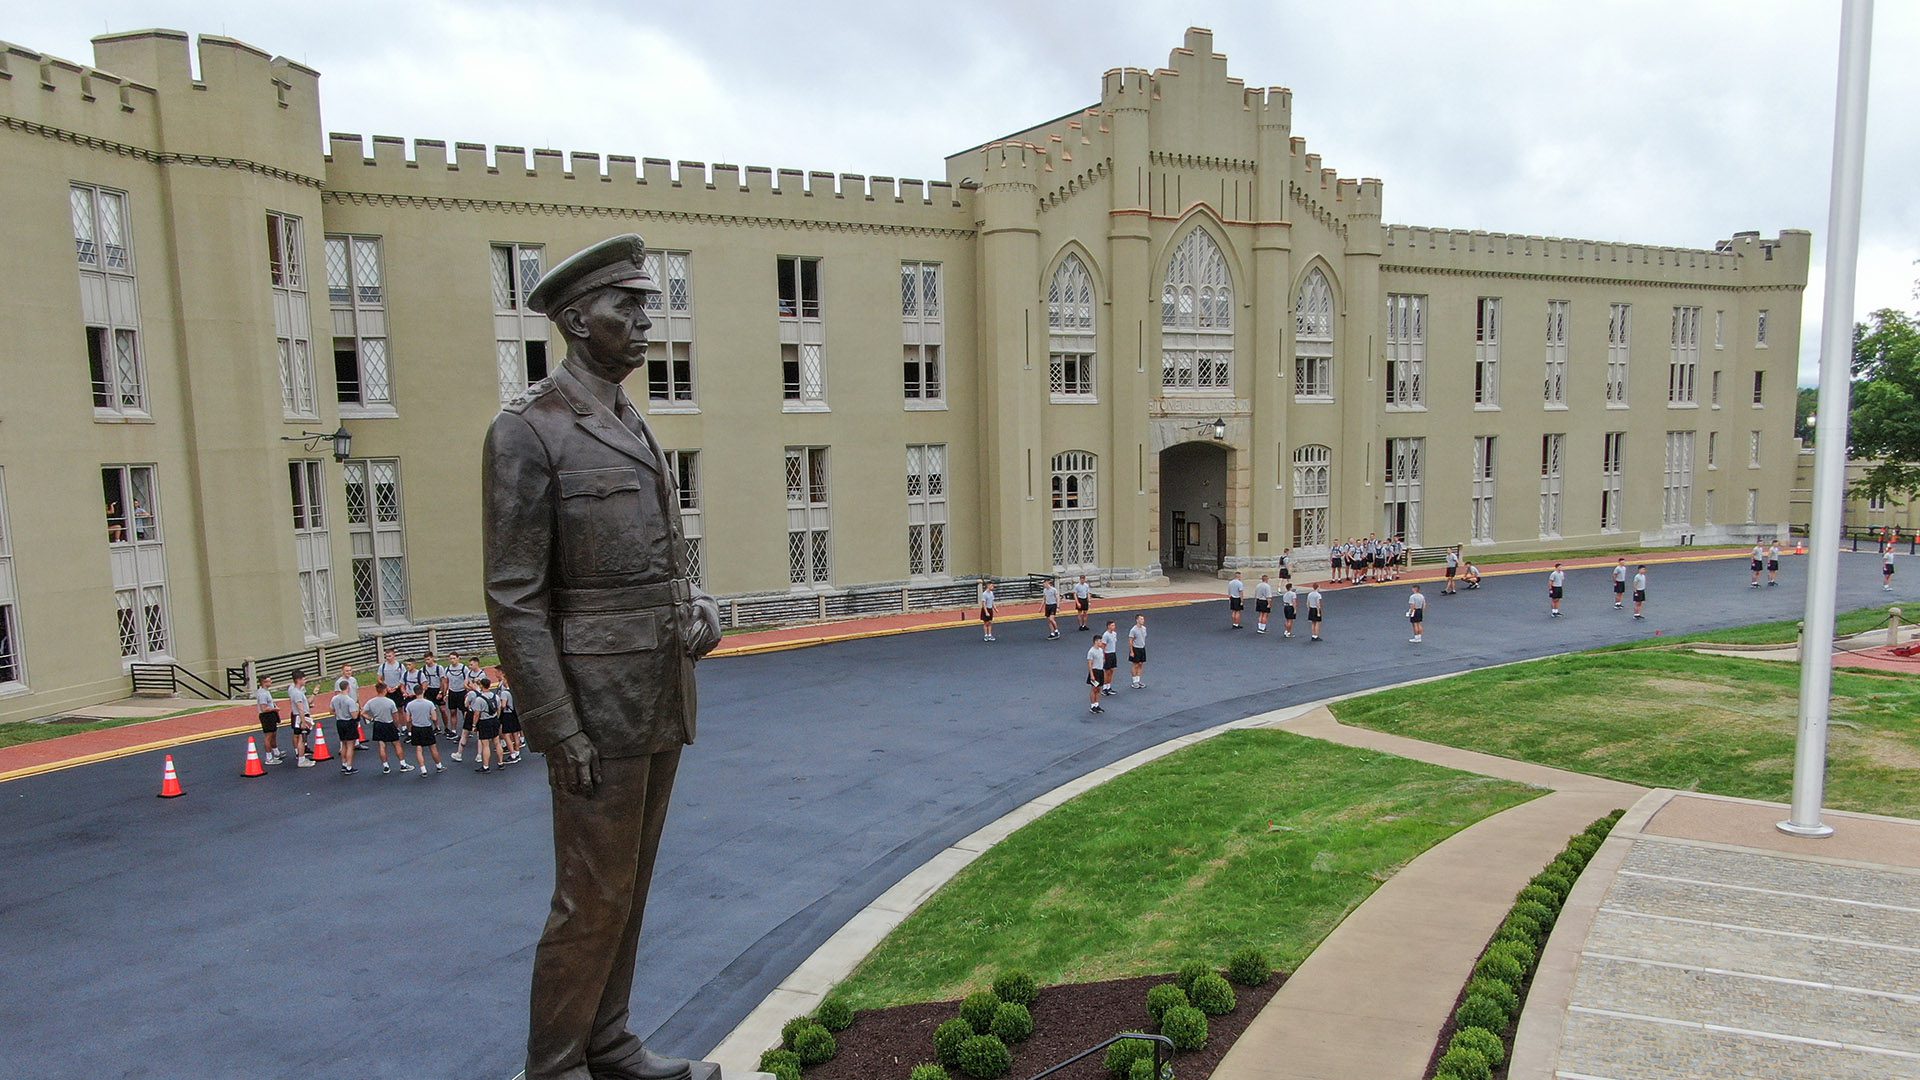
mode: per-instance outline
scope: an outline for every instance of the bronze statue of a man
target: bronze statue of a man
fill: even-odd
[[[644,267],[642,237],[628,233],[594,245],[555,265],[528,295],[529,306],[556,322],[568,345],[563,365],[493,419],[483,450],[484,547],[487,608],[502,666],[511,678],[528,742],[548,759],[557,875],[550,913],[534,957],[527,1080],[686,1080],[691,1064],[653,1053],[627,1027],[636,952],[651,875],[682,747],[694,739],[696,707],[694,663],[720,641],[718,607],[690,581],[674,473],[649,427],[620,387],[624,378],[646,362],[647,296],[660,290]]]

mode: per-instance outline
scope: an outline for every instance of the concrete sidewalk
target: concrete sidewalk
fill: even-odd
[[[1437,1038],[1474,963],[1525,883],[1560,852],[1569,836],[1614,809],[1632,806],[1645,791],[1635,786],[1342,725],[1324,707],[1278,725],[1287,731],[1549,789],[1551,793],[1486,819],[1458,833],[1416,858],[1351,913],[1286,982],[1214,1071],[1214,1080],[1412,1080],[1423,1075]]]

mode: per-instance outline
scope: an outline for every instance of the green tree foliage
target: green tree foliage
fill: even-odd
[[[1851,413],[1850,456],[1879,461],[1854,486],[1854,494],[1902,500],[1920,492],[1920,321],[1899,310],[1883,309],[1872,313],[1869,323],[1856,326],[1853,362],[1853,407]]]

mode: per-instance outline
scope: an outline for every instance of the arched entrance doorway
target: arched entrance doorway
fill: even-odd
[[[1229,505],[1229,447],[1215,442],[1187,442],[1168,447],[1159,454],[1159,504],[1164,572],[1191,571],[1218,573],[1229,553],[1228,524],[1232,517]]]

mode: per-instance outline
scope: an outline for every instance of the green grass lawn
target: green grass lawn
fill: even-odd
[[[1667,636],[1609,645],[1595,651],[1617,651],[1658,647],[1685,642],[1703,642],[1746,645],[1791,644],[1797,637],[1798,619],[1687,634]],[[1874,606],[1841,613],[1836,616],[1836,637],[1858,633],[1885,626],[1887,619],[1887,606]]]
[[[1497,668],[1339,702],[1332,709],[1344,723],[1639,784],[1782,802],[1790,799],[1798,694],[1798,666],[1774,662],[1697,655],[1682,651],[1593,652]],[[1835,672],[1826,803],[1834,808],[1920,817],[1920,677]]]
[[[1276,966],[1290,971],[1358,904],[1409,860],[1463,827],[1541,794],[1540,790],[1268,729],[1225,733],[1120,776],[1026,825],[973,863],[893,932],[842,986],[856,1009],[946,999],[986,987],[1000,970],[1020,967],[1045,986],[1171,971],[1189,957],[1221,964],[1241,946],[1259,946]]]

